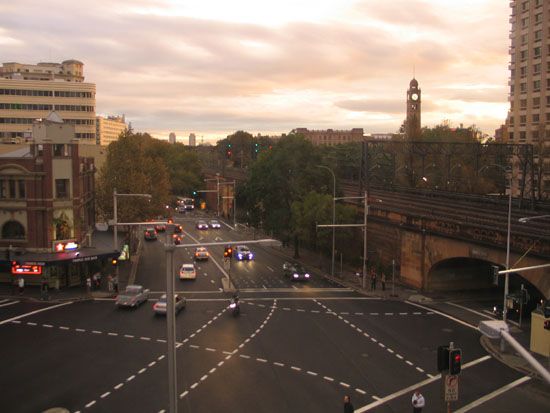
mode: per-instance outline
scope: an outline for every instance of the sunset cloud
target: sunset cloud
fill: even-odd
[[[374,0],[284,0],[272,1],[156,0],[80,1],[77,8],[72,1],[50,0],[47,7],[37,0],[21,0],[9,5],[0,5],[0,55],[2,62],[15,61],[30,63],[74,58],[84,62],[86,81],[97,84],[97,112],[107,114],[125,113],[135,129],[165,136],[169,130],[186,137],[190,132],[209,138],[222,137],[238,129],[267,133],[287,132],[295,127],[338,128],[362,127],[367,132],[395,132],[405,118],[405,93],[414,70],[423,93],[423,123],[432,125],[447,119],[467,125],[474,123],[490,135],[505,120],[507,108],[508,4],[499,0],[400,0],[389,2]]]

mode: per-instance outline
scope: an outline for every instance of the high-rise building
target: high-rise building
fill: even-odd
[[[509,50],[510,58],[510,92],[509,96],[510,108],[506,123],[507,135],[503,138],[509,143],[534,144],[534,161],[541,170],[539,186],[535,183],[536,188],[540,188],[542,192],[548,194],[550,190],[550,2],[546,0],[510,0],[511,14],[509,21],[511,25],[510,35],[511,45]],[[521,168],[514,168],[514,181],[520,178]]]
[[[364,139],[364,132],[362,128],[354,128],[350,130],[335,130],[331,129],[323,130],[309,130],[306,128],[297,128],[292,131],[293,133],[300,134],[315,145],[325,145],[330,146],[352,142],[362,142]]]
[[[191,133],[189,136],[189,146],[196,146],[196,137],[194,133]]]
[[[176,134],[173,132],[172,131],[169,135],[169,143],[171,144],[175,144],[176,142]]]
[[[409,140],[416,140],[420,138],[421,134],[421,91],[418,86],[418,82],[414,77],[410,82],[407,92],[407,106],[405,126],[405,138]]]
[[[12,63],[4,63],[0,69],[0,142],[13,143],[24,141],[31,136],[33,122],[37,119],[46,118],[51,111],[55,111],[60,115],[64,122],[75,126],[76,136],[80,143],[96,144],[95,105],[95,84],[89,83],[84,83],[83,63],[76,60],[67,60],[61,63],[39,63],[35,65]]]
[[[107,146],[112,142],[118,140],[119,136],[123,132],[128,128],[125,120],[125,116],[123,115],[121,116],[107,116],[109,117],[97,116],[96,119],[96,142],[98,145]]]

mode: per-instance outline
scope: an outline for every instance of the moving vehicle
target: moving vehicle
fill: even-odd
[[[175,245],[180,245],[182,240],[181,236],[176,235],[178,234],[173,234],[173,240]]]
[[[196,270],[194,264],[190,263],[192,264],[183,263],[180,268],[179,275],[180,280],[190,279],[192,280],[196,279]]]
[[[140,285],[128,285],[125,291],[121,293],[117,296],[115,304],[119,307],[130,307],[134,308],[138,306],[142,303],[148,300],[149,296],[149,289],[144,289],[144,287]]]
[[[166,315],[167,311],[167,295],[163,294],[159,299],[153,306],[153,309],[156,315]],[[182,297],[175,293],[174,297],[175,313],[179,313],[183,309],[184,309],[186,305],[186,301],[185,297]]]
[[[197,247],[194,254],[195,260],[208,260],[209,258],[209,254],[206,248],[204,247]]]
[[[193,211],[194,209],[194,201],[192,198],[178,197],[177,202],[177,206],[178,212]]]
[[[247,260],[253,260],[254,255],[246,245],[240,245],[236,246],[233,252],[233,256],[238,260],[240,261]]]
[[[166,225],[164,224],[156,224],[155,226],[155,230],[158,232],[165,232],[166,230]]]
[[[285,262],[283,265],[283,274],[291,280],[296,281],[302,280],[305,281],[309,280],[311,276],[305,269],[302,265],[296,262]]]
[[[232,311],[232,315],[235,317],[239,315],[240,313],[240,304],[238,295],[235,293],[232,298],[229,305],[229,310]]]
[[[154,227],[149,227],[145,229],[144,234],[144,239],[147,240],[157,240],[157,232]]]
[[[209,224],[211,229],[219,229],[221,228],[221,224],[216,220],[210,220]]]
[[[176,224],[174,228],[174,233],[182,233],[183,231],[183,227],[181,225],[177,224]]]
[[[209,227],[205,220],[199,220],[196,225],[196,228],[200,230],[207,230]]]

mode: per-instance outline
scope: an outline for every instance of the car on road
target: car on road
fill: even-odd
[[[118,307],[130,307],[134,308],[139,306],[142,303],[148,300],[149,296],[149,289],[144,289],[144,287],[140,285],[127,285],[126,290],[118,295],[115,302]]]
[[[147,240],[157,240],[157,232],[154,227],[149,227],[145,229],[144,234],[144,239]]]
[[[245,245],[238,245],[234,248],[233,255],[238,261],[249,260],[253,260],[254,256],[250,249]]]
[[[181,236],[177,235],[178,234],[173,234],[173,240],[175,245],[180,245],[182,240]]]
[[[283,265],[283,272],[285,276],[294,281],[308,281],[311,276],[302,265],[296,262],[285,262]]]
[[[211,229],[220,229],[221,227],[221,225],[219,221],[215,220],[210,220],[209,224]]]
[[[195,265],[193,264],[183,263],[180,268],[179,275],[180,280],[184,280],[189,279],[193,280],[196,279],[196,272]]]
[[[174,233],[182,233],[183,231],[183,227],[181,225],[177,224],[176,224],[174,228]]]
[[[209,227],[206,221],[202,220],[199,220],[196,225],[196,228],[200,230],[207,230]]]
[[[153,309],[156,315],[166,315],[167,311],[167,295],[163,294],[159,299],[153,306]],[[186,301],[185,297],[182,297],[175,293],[174,297],[175,313],[179,313],[183,309],[184,309],[186,305]]]
[[[177,208],[177,212],[181,213],[185,213],[186,211],[186,207],[184,206],[178,206]]]
[[[197,247],[194,254],[195,260],[199,261],[200,260],[208,260],[209,258],[209,254],[206,248],[204,247]]]
[[[164,224],[156,224],[155,226],[155,230],[158,232],[165,232],[166,230],[166,225]]]

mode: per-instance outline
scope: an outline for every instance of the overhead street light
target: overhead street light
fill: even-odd
[[[506,269],[506,270],[510,270],[510,253],[511,231],[512,198],[513,169],[510,169],[509,186],[508,214],[507,227]],[[503,321],[506,322],[507,316],[507,297],[509,290],[509,276],[506,272],[505,277],[504,293],[503,306]],[[490,167],[496,167],[502,170],[506,174],[509,172],[503,166],[496,164],[490,164],[483,167],[479,169],[478,173]]]
[[[332,243],[331,264],[331,276],[334,277],[335,265],[335,218],[336,184],[336,178],[334,173],[332,169],[326,166],[322,165],[317,165],[318,168],[322,168],[327,170],[331,173],[333,180],[333,185],[332,220],[332,227],[333,225],[332,234]]]

